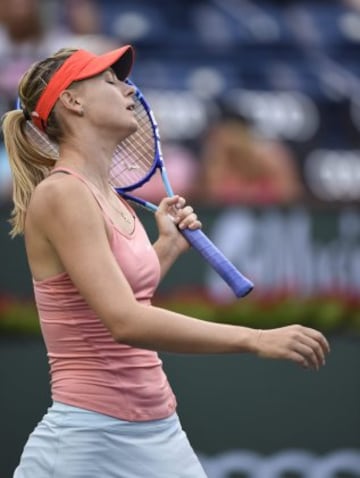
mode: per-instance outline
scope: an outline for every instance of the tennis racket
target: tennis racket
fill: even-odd
[[[174,194],[168,178],[162,154],[158,127],[151,109],[140,90],[128,79],[127,83],[133,86],[135,90],[134,98],[134,114],[138,124],[137,131],[122,141],[116,148],[114,153],[110,171],[110,183],[121,196],[140,205],[153,212],[157,211],[157,206],[150,202],[131,194],[130,191],[139,188],[150,179],[159,170],[166,193],[171,198]],[[229,286],[237,297],[245,297],[253,288],[253,283],[238,271],[235,267],[209,239],[201,230],[184,229],[180,231],[188,241],[217,272]],[[31,122],[27,121],[27,133],[32,141],[45,152],[56,159],[57,155],[57,145],[51,142],[48,137],[37,129]]]

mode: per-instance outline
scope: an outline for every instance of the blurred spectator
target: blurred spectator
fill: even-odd
[[[210,202],[224,204],[243,203],[256,205],[271,204],[288,204],[300,199],[302,195],[302,186],[296,170],[294,159],[288,149],[282,143],[257,138],[245,124],[239,118],[227,118],[210,127],[204,137],[200,155],[202,168],[202,186],[198,192]]]
[[[342,0],[342,2],[343,4],[344,2],[345,6],[359,10],[360,10],[360,0]]]
[[[1,113],[14,106],[19,78],[29,65],[41,58],[46,57],[61,48],[66,47],[85,48],[99,54],[118,45],[101,35],[100,11],[94,1],[88,0],[67,0],[57,4],[57,9],[53,3],[42,0],[0,0],[0,79]],[[64,17],[62,24],[57,19]]]
[[[62,10],[58,13],[64,18],[64,27],[68,36],[67,43],[74,47],[84,48],[98,54],[119,47],[119,44],[113,39],[103,34],[102,23],[102,13],[103,11],[99,2],[94,0],[65,0],[59,3],[59,8]]]
[[[62,4],[64,11],[66,24],[70,31],[77,35],[92,35],[101,33],[101,13],[98,4],[92,0],[65,0]]]
[[[54,49],[54,43],[59,35],[57,31],[47,17],[45,9],[45,3],[38,0],[0,0],[0,94],[2,98],[1,106],[4,111],[14,107],[16,96],[18,81],[23,72],[28,68],[30,64],[42,57],[46,56]]]

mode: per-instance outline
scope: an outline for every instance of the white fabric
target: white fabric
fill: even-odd
[[[19,466],[15,471],[14,478],[206,478],[205,473],[189,443],[176,413],[166,419],[144,422],[128,422],[93,412],[55,402],[30,436],[23,452]]]

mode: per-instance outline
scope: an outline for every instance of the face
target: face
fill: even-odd
[[[115,136],[117,142],[119,142],[134,132],[135,132],[138,126],[133,111],[134,101],[133,97],[135,89],[117,78],[113,70],[109,69],[99,75],[79,83],[74,93],[84,112],[84,118],[88,121],[97,129],[107,135]]]

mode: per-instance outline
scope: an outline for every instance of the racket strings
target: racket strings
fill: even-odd
[[[155,153],[155,132],[149,114],[140,101],[136,98],[136,104],[134,113],[138,124],[138,130],[123,141],[117,147],[113,159],[113,163],[110,175],[110,181],[114,187],[123,188],[131,185],[140,181],[148,175],[152,169],[154,163]]]
[[[25,132],[28,139],[32,144],[35,148],[45,155],[50,157],[56,161],[59,157],[58,146],[50,140],[48,136],[35,127],[31,121],[26,121]]]

